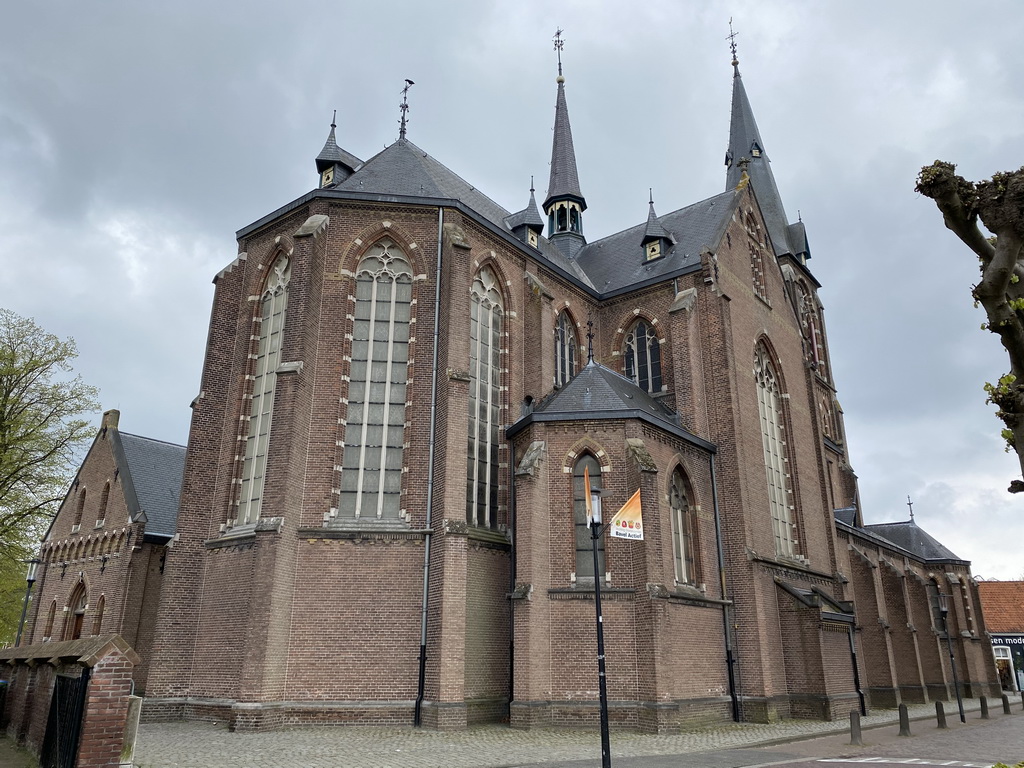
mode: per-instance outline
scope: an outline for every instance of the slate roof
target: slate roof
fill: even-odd
[[[122,459],[128,471],[122,470],[122,482],[129,511],[133,519],[141,512],[145,512],[147,518],[146,533],[169,536],[175,535],[186,450],[183,446],[117,431],[112,432],[116,436],[114,446],[116,458],[120,467]]]
[[[648,218],[642,242],[644,243],[658,239],[668,239],[669,235],[661,224],[656,214],[653,202],[653,199],[649,204],[649,211]]]
[[[978,583],[978,587],[986,626],[991,633],[1024,633],[1024,581],[985,581]]]
[[[746,158],[750,161],[746,168],[768,230],[776,255],[795,253],[789,241],[789,224],[761,137],[737,66],[734,72],[732,108],[729,145],[726,156],[727,174],[726,189],[735,189],[744,172],[739,160]],[[752,153],[755,144],[760,150],[760,157],[754,157]]]
[[[716,249],[727,228],[739,194],[734,189],[657,218],[657,222],[676,242],[666,249],[664,257],[650,261],[645,261],[641,243],[650,224],[646,222],[585,245],[575,258],[589,276],[595,288],[602,293],[614,292],[675,274],[688,267],[697,268],[700,262],[700,252],[705,247]]]
[[[712,444],[697,437],[681,426],[678,415],[660,401],[641,389],[629,379],[592,360],[574,378],[535,407],[533,412],[525,416],[507,429],[507,436],[512,437],[531,423],[575,420],[583,417],[591,419],[610,419],[637,418],[677,435],[712,452],[716,450]]]
[[[546,210],[549,202],[556,198],[568,196],[576,198],[582,202],[585,210],[585,203],[580,187],[565,93],[563,78],[559,75],[556,102],[556,110],[548,191],[544,206]]]
[[[962,560],[911,520],[906,522],[900,522],[866,525],[862,529],[873,533],[918,557],[924,560]]]
[[[833,513],[837,520],[851,527],[856,524],[857,507],[846,507],[846,508],[834,509]]]
[[[338,163],[348,167],[351,171],[357,169],[363,162],[337,145],[335,130],[336,126],[332,124],[329,135],[322,150],[316,159],[317,171],[321,171],[333,164]]]
[[[505,218],[505,223],[509,229],[514,230],[520,226],[527,226],[533,229],[543,231],[544,227],[544,221],[541,217],[537,207],[534,190],[531,189],[529,202],[526,208],[521,211],[512,214]]]

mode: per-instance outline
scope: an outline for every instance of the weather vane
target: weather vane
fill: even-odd
[[[558,28],[553,39],[554,43],[554,49],[556,50],[558,59],[558,75],[562,76],[561,52],[564,45],[564,41],[561,37],[563,30]]]
[[[399,139],[403,141],[406,137],[407,123],[407,112],[409,108],[407,98],[408,92],[411,86],[415,84],[411,79],[405,79],[405,85],[401,92],[403,96],[403,100],[400,106],[401,115],[400,124],[400,134]]]
[[[730,41],[730,47],[732,54],[732,64],[734,67],[738,66],[736,38],[739,35],[733,31],[732,19],[731,16],[729,22],[730,34],[726,39]]]
[[[592,319],[588,319],[587,324],[588,331],[587,332],[586,337],[588,341],[588,363],[594,361],[593,343],[594,337],[593,328],[594,324]]]

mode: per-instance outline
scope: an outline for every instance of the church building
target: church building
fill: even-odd
[[[805,225],[788,219],[734,55],[732,112],[722,193],[659,215],[651,201],[646,221],[597,240],[586,237],[586,168],[579,174],[560,62],[549,180],[540,208],[533,189],[523,210],[508,211],[408,139],[404,117],[398,140],[365,161],[339,146],[334,124],[316,162],[317,188],[237,232],[239,255],[217,275],[204,368],[192,415],[175,537],[167,553],[143,716],[147,719],[216,718],[239,730],[317,723],[416,724],[445,729],[498,720],[521,728],[598,722],[594,587],[601,583],[611,723],[655,732],[715,720],[769,721],[782,717],[842,718],[853,709],[951,696],[953,681],[944,643],[952,636],[965,691],[989,691],[996,676],[969,566],[907,522],[895,534],[863,524]],[[587,523],[586,474],[608,517],[639,490],[644,539],[603,538],[595,559]],[[953,606],[938,624],[938,594]]]

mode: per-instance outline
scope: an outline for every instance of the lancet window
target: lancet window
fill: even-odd
[[[660,392],[662,388],[661,357],[659,340],[652,327],[643,320],[638,320],[626,335],[624,345],[624,368],[625,376],[630,379],[642,389],[650,393]]]
[[[281,349],[285,324],[290,274],[290,261],[283,253],[273,264],[261,297],[260,312],[257,322],[258,343],[254,368],[248,431],[243,462],[238,510],[235,525],[254,523],[261,515],[277,374],[281,359]]]
[[[573,503],[575,538],[575,566],[577,579],[594,579],[594,569],[593,541],[588,519],[584,468],[589,475],[591,491],[600,491],[602,487],[602,478],[601,467],[597,459],[588,452],[578,458],[573,468]],[[605,564],[604,536],[597,541],[598,553],[598,572],[603,575],[606,571]]]
[[[694,547],[695,524],[692,506],[687,494],[684,475],[678,467],[672,474],[669,495],[669,504],[671,512],[673,550],[675,578],[676,582],[682,584],[690,584],[696,582]]]
[[[790,500],[789,476],[784,427],[782,396],[778,375],[765,344],[759,343],[755,351],[754,368],[768,492],[769,510],[771,517],[777,555],[792,558],[797,556],[794,517],[794,507]]]
[[[369,520],[397,520],[402,518],[401,489],[406,411],[413,272],[411,265],[403,252],[391,240],[384,240],[372,247],[357,267],[353,334],[339,512],[341,518]]]
[[[500,429],[501,419],[501,344],[504,314],[503,301],[497,277],[491,268],[484,266],[479,272],[471,287],[469,397],[468,412],[467,519],[470,524],[490,528],[498,526]]]
[[[578,349],[578,342],[574,326],[568,312],[563,310],[558,316],[555,331],[555,385],[559,387],[567,383],[577,373]]]

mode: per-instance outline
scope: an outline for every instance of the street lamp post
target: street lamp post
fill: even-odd
[[[18,627],[15,643],[15,647],[19,646],[26,617],[32,587],[36,579],[37,569],[41,561],[35,558],[33,558],[27,561],[26,585],[26,591],[23,603],[23,608]]]
[[[606,674],[601,597],[601,570],[599,562],[598,543],[603,532],[600,491],[595,489],[591,491],[592,516],[591,525],[594,574],[597,650],[599,685],[599,696],[602,768],[611,768]]]
[[[946,636],[954,685],[958,706],[960,719],[962,723],[966,723],[965,714],[959,684],[956,665],[951,637],[948,624],[948,614],[950,609],[949,602],[949,595],[945,593],[939,593],[938,598],[939,610],[943,620],[943,626]]]

